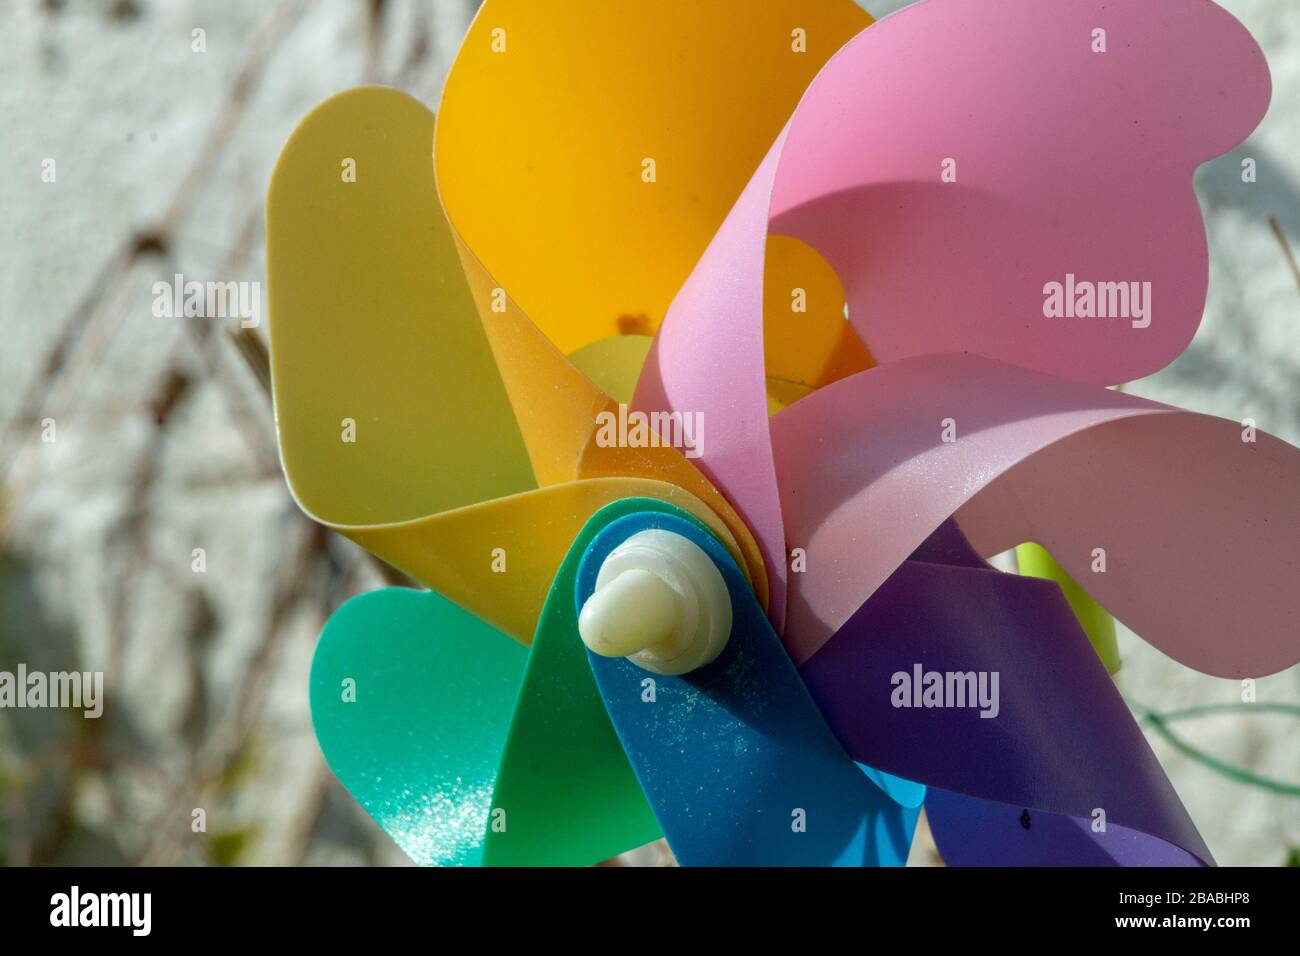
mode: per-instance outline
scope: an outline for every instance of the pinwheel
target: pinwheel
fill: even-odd
[[[849,0],[617,3],[487,0],[474,20],[445,85],[438,118],[402,92],[364,87],[326,100],[285,144],[267,198],[273,390],[285,473],[302,509],[429,587],[362,594],[328,621],[311,668],[311,713],[332,770],[415,862],[434,864],[589,864],[665,835],[682,864],[894,864],[904,862],[922,804],[948,864],[1209,864],[1214,862],[1055,581],[994,571],[985,558],[1036,541],[1103,607],[1178,662],[1220,677],[1258,677],[1296,663],[1300,451],[1262,432],[1107,389],[1167,365],[1193,337],[1206,299],[1208,253],[1191,173],[1254,129],[1271,97],[1267,65],[1248,32],[1210,0],[925,0],[875,24]]]

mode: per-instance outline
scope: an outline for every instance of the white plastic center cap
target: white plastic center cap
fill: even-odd
[[[578,625],[582,641],[594,653],[608,657],[625,657],[646,671],[666,675],[681,675],[712,662],[723,650],[731,632],[732,610],[728,588],[718,568],[700,547],[681,534],[650,528],[631,536],[611,551],[600,566],[594,590],[581,609]]]

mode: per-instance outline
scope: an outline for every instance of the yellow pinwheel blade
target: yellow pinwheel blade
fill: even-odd
[[[601,448],[595,440],[596,416],[618,405],[564,356],[575,353],[588,369],[613,359],[614,351],[579,352],[614,335],[650,335],[817,70],[842,44],[872,21],[849,0],[820,3],[810,10],[799,0],[748,2],[667,0],[645,16],[628,16],[625,8],[586,0],[489,0],[479,11],[447,80],[435,137],[435,165],[439,187],[476,303],[522,431],[534,472],[542,485],[582,478],[633,476],[677,484],[712,508],[735,538],[759,600],[767,604],[767,574],[753,536],[727,500],[674,448]]]
[[[823,386],[874,365],[873,358],[845,316],[846,294],[835,270],[815,249],[798,239],[776,234],[768,236],[764,277],[764,349],[770,411],[775,412]]]
[[[569,356],[570,362],[582,372],[589,380],[615,401],[624,404],[631,404],[637,381],[653,341],[649,336],[634,334],[607,337],[585,346]]]
[[[822,64],[845,42],[873,21],[850,0],[707,0],[663,0],[630,16],[626,4],[579,0],[489,0],[479,9],[445,85],[436,136],[437,175],[448,216],[464,242],[522,310],[564,355],[614,333],[653,334],[675,295]]]
[[[715,513],[737,543],[742,557],[739,563],[746,571],[761,603],[768,601],[768,578],[754,537],[731,505],[696,467],[687,461],[680,450],[672,447],[602,446],[599,441],[599,414],[617,414],[618,403],[595,384],[554,346],[492,279],[480,262],[458,239],[459,252],[499,369],[518,418],[537,479],[544,486],[581,479],[622,477],[664,482],[680,487]],[[588,364],[604,355],[598,351],[583,359]],[[631,367],[624,361],[623,373]]]
[[[726,505],[689,463],[638,469],[650,476],[575,481],[588,435],[581,429],[566,466],[548,475],[551,486],[537,490],[520,433],[435,190],[430,157],[434,116],[411,97],[386,88],[362,88],[329,99],[305,119],[287,143],[275,170],[267,202],[268,258],[272,376],[281,453],[290,488],[304,511],[526,644],[531,639],[545,595],[570,543],[593,512],[621,497],[650,497],[674,502],[707,523],[739,560],[752,559],[717,515]],[[570,389],[596,410],[609,400],[558,355],[554,373],[571,375]],[[696,488],[717,501],[706,504],[679,484]],[[679,482],[653,480],[678,473]],[[551,397],[562,409],[563,392]]]
[[[572,542],[594,512],[617,500],[634,497],[651,498],[676,504],[706,524],[739,563],[743,554],[732,534],[715,513],[695,496],[674,484],[639,478],[614,477],[589,479],[558,484],[396,525],[339,529],[371,552],[381,556],[523,644],[531,642],[547,592]]]
[[[275,402],[283,464],[292,490],[305,512],[328,524],[359,525],[399,522],[522,491],[535,485],[519,432],[436,195],[429,154],[434,116],[416,100],[391,89],[361,88],[331,98],[305,118],[285,145],[273,175],[267,201],[270,342]]]

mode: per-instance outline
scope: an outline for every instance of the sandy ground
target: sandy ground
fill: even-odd
[[[113,675],[109,710],[98,723],[49,712],[0,712],[0,859],[10,862],[396,863],[405,860],[333,780],[316,747],[307,711],[306,676],[316,635],[329,609],[380,580],[352,546],[319,534],[295,511],[278,469],[268,402],[219,327],[152,316],[150,286],[173,275],[263,280],[262,196],[280,146],[299,118],[329,94],[366,81],[397,84],[431,105],[474,5],[460,0],[391,0],[378,24],[361,2],[0,2],[0,427],[6,511],[0,579],[0,667],[23,659],[31,668],[103,670]],[[1166,370],[1130,387],[1141,395],[1237,420],[1250,416],[1264,429],[1300,445],[1300,289],[1273,226],[1300,245],[1300,5],[1286,0],[1227,0],[1265,48],[1274,72],[1274,108],[1251,141],[1198,175],[1213,261],[1205,321],[1188,352]],[[1300,800],[1225,780],[1156,737],[1152,744],[1220,863],[1277,865],[1300,839]],[[1223,759],[1267,777],[1300,782],[1300,740],[1292,718],[1234,714],[1187,723],[1187,739]],[[1135,701],[1160,710],[1238,699],[1238,685],[1189,672],[1125,631],[1120,688]],[[1300,702],[1300,669],[1259,682],[1259,700]],[[1259,182],[1243,189],[1237,172],[1243,155],[1258,159]],[[206,810],[207,834],[191,833],[191,810]],[[191,52],[191,30],[206,29],[207,53]],[[56,159],[57,182],[39,180],[45,158]],[[206,550],[206,573],[192,573],[192,550]],[[41,421],[55,422],[57,441],[40,441]],[[931,860],[923,843],[913,860]]]

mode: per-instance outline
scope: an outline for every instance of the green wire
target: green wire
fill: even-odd
[[[1172,731],[1168,725],[1176,721],[1223,713],[1260,712],[1281,713],[1300,717],[1300,705],[1285,703],[1230,703],[1212,704],[1159,713],[1125,698],[1130,708],[1140,714],[1143,722],[1150,724],[1156,732],[1178,750],[1210,769],[1241,784],[1300,798],[1300,786],[1262,776],[1232,765],[1192,746]]]

